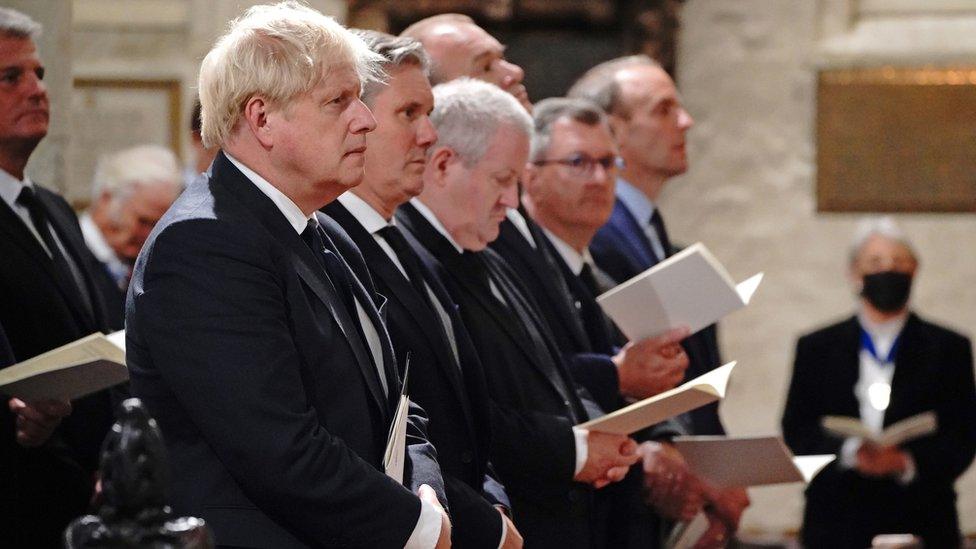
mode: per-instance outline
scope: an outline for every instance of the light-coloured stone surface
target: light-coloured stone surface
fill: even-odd
[[[857,13],[846,0],[770,0],[688,0],[683,11],[677,82],[696,124],[689,134],[690,171],[667,185],[661,203],[675,240],[687,243],[702,240],[739,280],[760,270],[767,274],[751,306],[722,322],[720,335],[725,357],[741,362],[721,412],[732,434],[778,434],[796,336],[852,313],[854,301],[846,276],[845,261],[851,234],[860,216],[815,212],[815,148],[814,137],[816,72],[826,40],[860,33],[857,19],[838,29],[837,9],[843,22]],[[916,214],[896,217],[921,251],[921,268],[914,292],[914,305],[924,316],[970,335],[976,330],[976,256],[968,252],[976,236],[976,215]],[[798,529],[804,501],[800,485],[752,489],[753,505],[744,517],[745,530],[780,532]],[[960,518],[965,532],[976,532],[976,468],[971,468],[958,485]],[[881,53],[896,60],[903,39],[894,40],[894,51],[879,43],[887,36],[883,32],[871,41],[863,60]],[[951,58],[956,52],[952,43],[945,43],[936,59]],[[961,13],[958,20],[946,21],[949,29],[966,23],[971,14]],[[901,18],[887,33],[911,25]],[[848,60],[858,60],[854,50],[847,50]],[[967,29],[976,36],[976,20]],[[938,47],[929,39],[926,48]]]

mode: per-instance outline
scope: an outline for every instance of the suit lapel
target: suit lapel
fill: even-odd
[[[524,333],[515,326],[519,319],[513,319],[514,312],[509,310],[494,297],[488,287],[481,283],[482,274],[469,274],[469,269],[456,249],[409,203],[399,207],[398,219],[429,252],[444,265],[455,285],[474,299],[480,306],[501,328],[522,352],[527,356],[529,363],[533,364],[561,398],[568,398],[553,378],[553,372],[548,372],[540,362],[535,350]]]
[[[438,356],[438,365],[451,383],[466,415],[469,427],[472,427],[470,409],[460,372],[459,357],[455,359],[444,331],[447,327],[442,325],[441,320],[425,298],[419,296],[414,288],[377,242],[342,204],[336,201],[326,207],[325,212],[342,225],[362,253],[371,271],[389,290],[390,298],[398,303],[414,320],[416,325],[426,338],[428,347]],[[436,283],[432,276],[424,279],[434,293]],[[452,304],[441,299],[441,305],[450,316],[449,308]],[[404,237],[408,242],[414,238],[407,231],[403,231]],[[417,262],[422,270],[427,270],[418,257]],[[458,321],[452,318],[452,322]]]
[[[543,278],[540,285],[549,296],[549,300],[559,308],[557,316],[567,328],[579,349],[589,350],[591,346],[584,328],[580,323],[577,312],[569,308],[573,306],[569,299],[569,289],[563,279],[557,278],[547,282],[544,273],[555,274],[559,272],[557,261],[561,260],[545,234],[530,218],[526,217],[525,221],[539,249],[532,247],[511,222],[505,221],[502,225],[502,231],[500,235],[522,262],[529,266],[534,275]]]
[[[907,417],[914,412],[910,411],[911,397],[918,394],[920,382],[919,376],[926,375],[930,361],[929,357],[936,356],[928,347],[928,343],[924,338],[920,329],[920,323],[916,315],[910,314],[900,335],[895,360],[894,371],[891,386],[890,404],[885,413],[884,426]]]
[[[625,243],[630,249],[629,256],[637,259],[640,263],[635,270],[639,272],[655,265],[658,261],[651,244],[640,225],[623,203],[618,198],[610,222],[610,226],[617,234],[621,242]]]
[[[860,325],[856,317],[851,317],[841,328],[840,339],[837,343],[834,359],[824,363],[823,367],[834,369],[826,377],[829,385],[841,388],[841,415],[853,417],[860,417],[860,407],[854,391],[860,375]]]
[[[65,285],[70,281],[64,279],[55,272],[55,264],[30,230],[13,210],[5,205],[0,207],[0,229],[29,256],[34,259],[40,269],[46,273],[52,284],[57,288],[68,306],[73,312],[78,323],[82,327],[82,331],[98,329],[88,309],[83,303],[77,288]],[[62,241],[66,248],[71,248],[68,241]],[[53,226],[55,222],[53,212],[50,217]],[[46,201],[47,210],[53,210]],[[56,230],[60,238],[63,231]],[[38,196],[43,196],[39,189]],[[71,272],[65,274],[71,277]]]
[[[376,404],[385,418],[389,413],[387,400],[384,396],[377,372],[350,316],[357,313],[347,311],[324,268],[274,204],[249,181],[221,152],[215,159],[211,167],[212,173],[211,181],[224,187],[228,193],[238,199],[253,214],[255,219],[287,249],[290,262],[301,279],[327,308],[342,332],[354,355]]]

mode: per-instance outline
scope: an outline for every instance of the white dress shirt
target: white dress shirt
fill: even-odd
[[[858,322],[871,339],[878,357],[874,356],[868,349],[861,348],[859,352],[859,378],[853,390],[859,404],[859,413],[863,424],[876,434],[880,434],[884,428],[884,418],[889,402],[890,392],[895,366],[893,358],[889,356],[907,320],[907,314],[883,323],[871,322],[862,311],[858,316]],[[856,465],[856,454],[862,442],[860,438],[854,437],[845,440],[841,449],[841,465],[853,469]],[[898,479],[900,483],[907,484],[914,479],[916,472],[914,461],[909,453],[908,468]],[[892,358],[889,362],[883,358]]]
[[[269,182],[226,152],[227,158],[264,194],[269,197],[296,232],[300,235],[314,216],[306,216],[294,202]],[[421,499],[421,510],[417,523],[406,544],[404,549],[426,549],[435,547],[440,535],[441,523],[441,512],[431,503]],[[359,297],[355,296],[358,318],[374,360],[384,392],[388,392],[381,345],[377,327],[373,325],[361,303]]]

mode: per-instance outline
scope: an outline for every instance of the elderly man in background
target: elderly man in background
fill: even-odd
[[[15,361],[23,361],[97,331],[108,330],[105,308],[93,274],[98,264],[85,246],[75,214],[63,198],[31,181],[24,171],[35,148],[48,132],[49,104],[44,82],[45,70],[34,42],[42,27],[23,13],[0,7],[0,139],[0,309],[0,320]],[[0,530],[4,544],[11,547],[60,547],[62,530],[72,518],[85,513],[92,493],[100,446],[112,420],[108,393],[103,391],[70,403],[58,401],[30,402],[4,398],[0,414]]]
[[[409,415],[402,484],[384,472],[384,454],[401,390],[392,348],[366,266],[351,240],[318,210],[363,179],[365,135],[376,127],[375,119],[359,98],[364,80],[379,77],[378,56],[334,20],[296,2],[251,7],[232,24],[203,60],[199,77],[204,145],[222,148],[206,177],[196,178],[157,225],[138,258],[126,303],[127,358],[133,395],[142,398],[162,429],[171,465],[170,490],[174,511],[205,518],[219,544],[242,547],[449,547],[450,522],[434,491],[443,487],[433,448],[423,435],[424,420],[416,407]]]
[[[448,13],[425,18],[406,28],[400,35],[420,40],[432,61],[431,82],[435,85],[462,77],[469,77],[492,83],[513,95],[526,109],[531,111],[531,104],[523,82],[524,72],[521,67],[504,59],[505,46],[479,26],[467,15]]]
[[[102,265],[95,274],[106,303],[110,326],[114,330],[123,329],[123,303],[135,260],[151,230],[177,197],[183,186],[176,156],[165,147],[154,145],[142,145],[106,155],[99,159],[93,181],[91,206],[81,217],[79,221],[87,246]]]
[[[366,136],[365,180],[322,210],[340,224],[362,252],[378,291],[387,297],[386,323],[398,358],[411,357],[408,392],[411,400],[421,405],[429,416],[428,435],[437,449],[451,511],[453,541],[457,546],[474,548],[521,547],[521,536],[506,514],[498,511],[510,505],[501,485],[487,474],[491,438],[488,396],[482,367],[453,301],[435,274],[417,256],[421,246],[395,224],[394,210],[422,191],[426,152],[438,138],[429,117],[434,100],[426,73],[428,60],[420,43],[410,38],[393,36],[373,31],[354,31],[382,58],[387,80],[370,82],[365,86],[362,98],[377,119],[377,129]]]
[[[517,181],[528,155],[531,120],[519,102],[493,85],[468,79],[461,79],[434,87],[435,108],[431,118],[439,134],[438,143],[429,150],[422,193],[400,208],[396,217],[429,251],[428,261],[442,277],[460,307],[461,316],[482,361],[491,397],[492,446],[491,457],[511,497],[519,529],[530,547],[603,547],[606,539],[607,511],[596,505],[594,490],[620,480],[637,458],[634,441],[627,437],[580,430],[573,426],[603,412],[595,403],[580,395],[539,311],[515,275],[498,255],[485,247],[498,236],[498,224],[504,219],[506,210],[517,205]]]
[[[818,475],[807,487],[802,539],[809,548],[860,548],[870,546],[875,534],[911,533],[920,537],[926,547],[959,547],[960,535],[953,483],[970,465],[976,452],[976,395],[971,344],[967,337],[920,318],[909,307],[910,289],[917,273],[918,259],[912,246],[890,218],[865,220],[860,227],[850,254],[849,279],[859,297],[856,315],[801,337],[797,343],[793,374],[782,421],[786,442],[796,454],[837,454],[839,458]],[[895,446],[881,446],[859,438],[832,437],[820,424],[824,416],[857,417],[871,431],[879,433],[889,425],[927,411],[936,413],[937,431]]]

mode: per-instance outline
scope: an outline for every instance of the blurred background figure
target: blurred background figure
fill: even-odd
[[[123,329],[123,302],[135,260],[150,232],[182,190],[182,180],[177,159],[171,151],[159,145],[142,145],[104,156],[99,161],[93,183],[91,207],[79,218],[85,242],[101,266],[94,273],[106,303],[111,328],[115,330]]]
[[[201,105],[198,98],[194,103],[190,119],[190,131],[192,153],[188,163],[183,170],[183,176],[184,184],[188,184],[198,175],[208,170],[214,158],[219,150],[219,147],[206,147],[203,143],[201,131],[202,126],[201,115]]]
[[[871,545],[872,538],[879,534],[912,533],[921,537],[926,547],[958,547],[960,536],[953,483],[967,469],[976,453],[976,397],[971,346],[968,338],[920,318],[909,307],[910,290],[919,262],[912,246],[890,218],[866,219],[859,228],[850,255],[850,282],[859,298],[856,315],[798,339],[793,375],[782,423],[785,439],[795,454],[837,454],[839,458],[814,479],[807,490],[802,539],[807,547],[863,548]],[[882,447],[857,438],[840,439],[827,435],[820,425],[824,415],[857,417],[875,433],[892,423],[932,410],[938,419],[938,432],[892,447]]]

